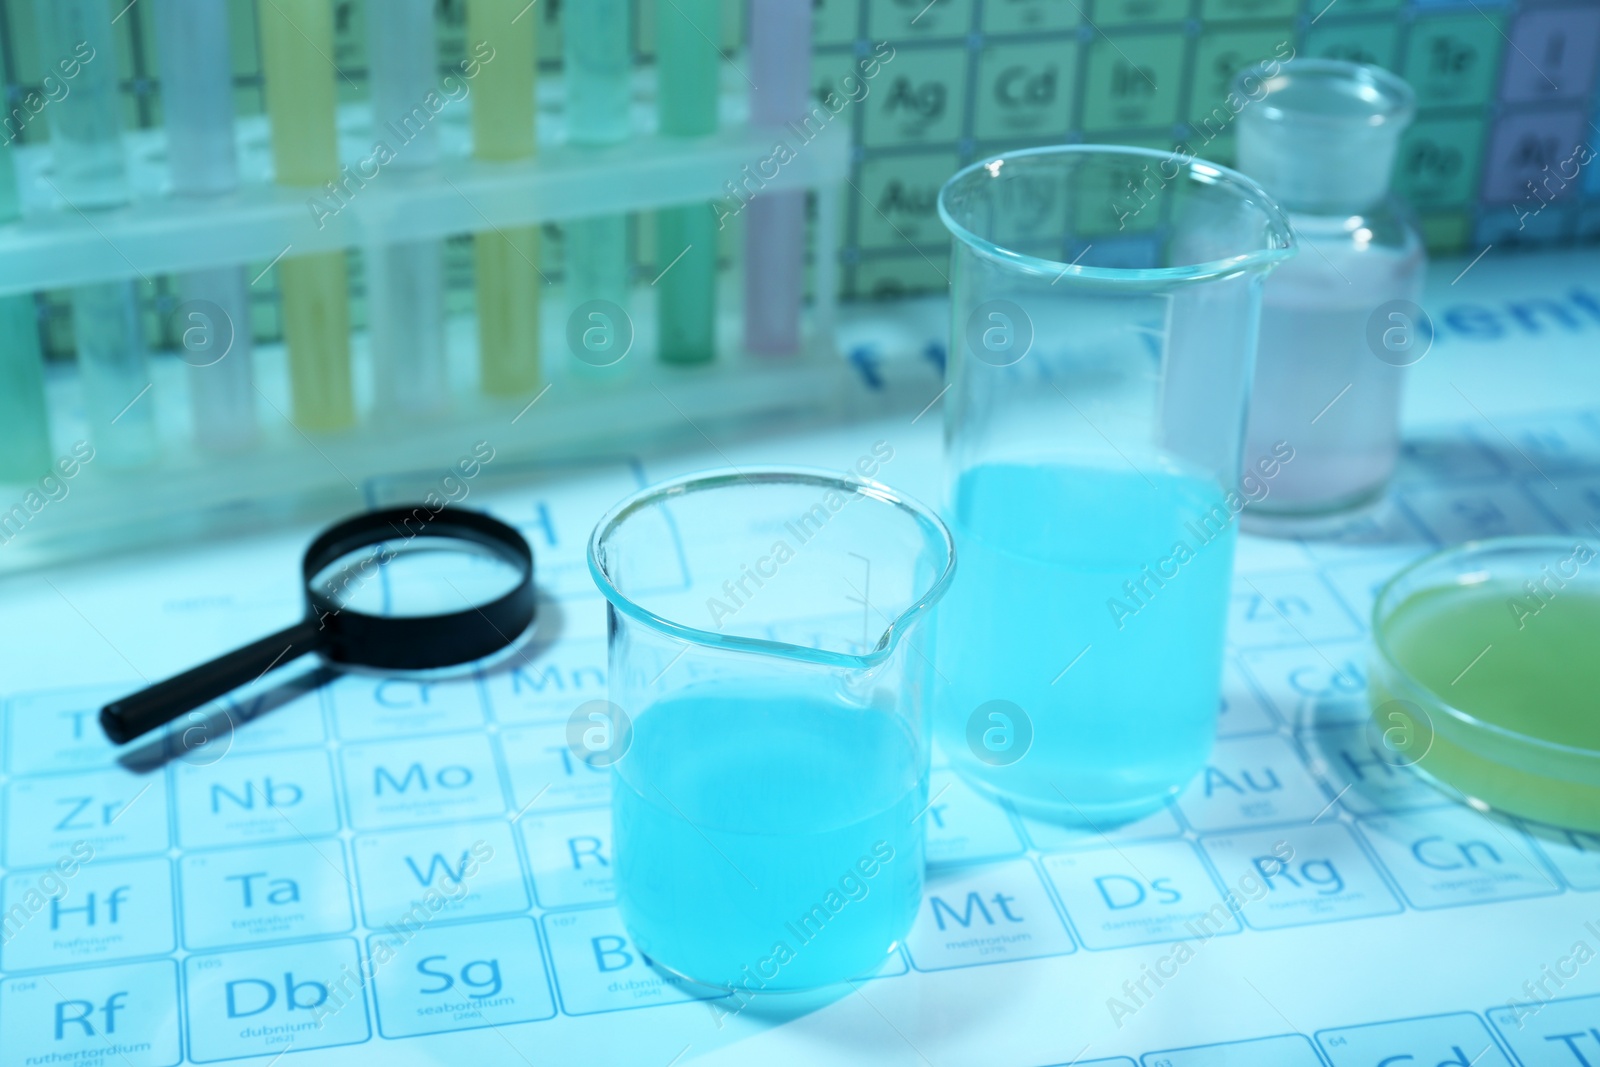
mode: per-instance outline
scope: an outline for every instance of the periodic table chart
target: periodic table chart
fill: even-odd
[[[1037,823],[979,798],[935,761],[925,818],[930,877],[914,930],[884,968],[817,1002],[732,1005],[723,996],[656,972],[630,942],[612,905],[608,772],[574,757],[565,728],[576,705],[605,695],[604,610],[584,567],[583,544],[596,516],[640,485],[696,467],[783,460],[841,467],[869,440],[891,439],[899,457],[883,477],[926,499],[937,497],[938,428],[905,415],[693,455],[556,464],[485,480],[470,501],[520,526],[538,553],[542,620],[516,656],[463,675],[418,680],[287,667],[227,704],[233,732],[180,720],[167,735],[119,760],[95,726],[98,705],[141,684],[130,666],[156,677],[288,621],[296,611],[292,576],[307,530],[81,568],[6,580],[0,736],[0,1067],[64,1063],[158,1067],[187,1063],[620,1063],[1116,1064],[1122,1067],[1594,1067],[1600,1048],[1600,838],[1474,813],[1382,758],[1364,728],[1367,616],[1375,586],[1406,561],[1447,542],[1510,533],[1582,534],[1600,519],[1600,406],[1415,423],[1390,507],[1323,541],[1241,540],[1218,736],[1208,768],[1166,811],[1104,834]],[[1542,291],[1553,275],[1490,260],[1474,294]],[[1436,355],[1466,395],[1479,392],[1448,337]],[[1268,878],[1259,861],[1287,843],[1293,858]],[[392,500],[406,485],[368,485],[371,502]]]

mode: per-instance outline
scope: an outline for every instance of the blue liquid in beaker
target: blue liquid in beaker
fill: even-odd
[[[613,778],[613,821],[620,911],[639,950],[671,963],[675,971],[730,987],[804,990],[860,976],[877,968],[911,924],[920,905],[927,773],[899,719],[882,711],[744,687],[707,684],[650,707],[635,718],[632,745]]]
[[[957,483],[951,524],[960,563],[952,590],[936,612],[936,646],[941,682],[933,690],[939,742],[965,776],[1031,814],[1069,822],[1103,823],[1135,818],[1158,807],[1201,768],[1210,750],[1217,715],[1223,642],[1237,522],[1216,482],[1141,465],[1144,471],[998,464],[973,467]],[[1032,725],[1031,749],[1013,762],[976,755],[968,729],[975,710],[995,699],[1016,704]]]

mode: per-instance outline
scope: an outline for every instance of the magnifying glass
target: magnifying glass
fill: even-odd
[[[302,566],[308,614],[300,623],[103,707],[100,725],[112,743],[124,744],[261,677],[270,670],[313,652],[335,665],[390,670],[426,670],[462,664],[486,657],[513,644],[533,622],[536,612],[533,551],[517,529],[482,513],[452,508],[435,513],[422,506],[375,511],[344,521],[324,531],[307,547]]]

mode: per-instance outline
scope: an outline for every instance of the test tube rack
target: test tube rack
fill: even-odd
[[[784,138],[799,148],[775,175],[762,175],[762,192],[808,191],[813,205],[810,292],[802,351],[792,357],[755,356],[742,351],[738,270],[720,272],[718,358],[705,366],[675,367],[654,360],[652,280],[639,278],[627,309],[636,333],[630,376],[612,381],[585,375],[568,347],[568,298],[559,284],[549,285],[542,303],[543,391],[527,397],[489,398],[477,390],[476,326],[471,316],[455,315],[447,325],[452,398],[444,414],[428,418],[396,418],[372,409],[371,355],[363,333],[352,340],[360,425],[341,434],[308,434],[291,424],[283,346],[255,346],[260,442],[241,453],[201,453],[190,439],[186,365],[172,352],[152,352],[152,390],[163,442],[162,458],[149,468],[112,470],[90,463],[72,480],[71,499],[28,515],[25,532],[0,531],[0,572],[170,537],[173,530],[241,529],[289,509],[315,513],[362,506],[357,488],[386,475],[451,466],[478,441],[488,441],[503,463],[619,453],[649,442],[700,441],[707,430],[831,410],[847,403],[853,375],[835,349],[841,193],[851,153],[846,131],[825,129],[809,139],[749,125],[739,93],[723,93],[721,132],[694,139],[658,137],[649,101],[636,103],[635,138],[611,149],[568,146],[556,90],[547,95],[541,85],[540,150],[535,160],[492,164],[473,161],[465,107],[440,115],[441,165],[426,173],[377,172],[338,203],[317,191],[274,186],[265,118],[243,118],[236,124],[242,184],[234,195],[209,200],[170,196],[163,130],[139,131],[124,137],[134,198],[129,207],[85,214],[60,201],[48,180],[48,150],[22,147],[15,153],[24,219],[0,230],[0,296],[250,263],[252,275],[283,256],[349,250],[612,214],[645,213],[676,205],[726,203],[730,230],[740,225],[739,200],[729,196]],[[78,439],[90,439],[71,366],[51,366],[48,381],[55,452],[66,455]],[[372,155],[371,111],[349,104],[339,112],[340,160],[351,168]],[[37,486],[0,486],[0,514]]]

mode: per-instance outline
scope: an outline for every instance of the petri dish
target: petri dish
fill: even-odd
[[[1494,539],[1464,544],[1424,558],[1400,571],[1378,593],[1372,615],[1373,653],[1368,685],[1375,739],[1392,765],[1411,766],[1447,793],[1481,810],[1495,810],[1575,830],[1600,831],[1600,574],[1600,540],[1553,536]]]

